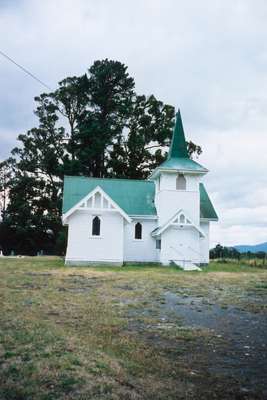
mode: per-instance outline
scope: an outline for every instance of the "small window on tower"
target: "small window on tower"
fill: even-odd
[[[142,239],[142,227],[141,222],[140,224],[139,222],[135,224],[135,239]]]
[[[186,190],[186,179],[183,174],[178,174],[177,178],[176,179],[176,190]]]

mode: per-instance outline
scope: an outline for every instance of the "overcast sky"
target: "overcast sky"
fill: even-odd
[[[48,85],[55,89],[58,81],[65,77],[84,73],[94,60],[107,58],[121,61],[129,67],[129,73],[135,78],[137,92],[153,95],[181,110],[186,136],[202,146],[203,153],[198,161],[210,170],[204,181],[220,218],[220,223],[213,223],[211,234],[211,246],[219,242],[226,245],[239,244],[251,244],[267,241],[267,6],[266,0],[133,0],[0,0],[0,49],[35,74]],[[33,97],[46,90],[0,55],[0,159],[6,158],[16,143],[16,136],[37,124],[33,112],[34,104]]]

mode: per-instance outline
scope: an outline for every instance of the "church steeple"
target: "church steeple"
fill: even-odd
[[[172,138],[171,144],[168,155],[168,160],[172,158],[189,158],[187,150],[187,146],[186,144],[184,131],[181,117],[180,110],[176,113],[176,120]]]
[[[192,174],[204,174],[209,171],[201,165],[190,158],[187,149],[181,115],[179,110],[176,115],[176,121],[174,129],[171,143],[167,159],[154,170],[150,176],[150,179],[156,179],[160,175],[162,171],[167,172],[178,172],[183,174],[187,173]]]

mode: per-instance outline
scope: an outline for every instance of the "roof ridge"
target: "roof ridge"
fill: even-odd
[[[90,177],[85,176],[71,175],[64,175],[64,179],[67,178],[77,178],[91,180],[104,180],[115,181],[113,180],[120,181],[131,181],[145,183],[154,183],[153,181],[144,179],[143,180],[139,179],[123,178],[108,178]]]

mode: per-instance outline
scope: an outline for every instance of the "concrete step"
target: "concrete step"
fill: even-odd
[[[190,261],[178,262],[180,261],[175,260],[171,260],[171,262],[183,269],[185,271],[202,271],[202,269],[195,264]]]

